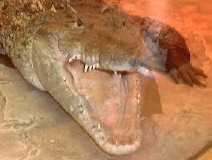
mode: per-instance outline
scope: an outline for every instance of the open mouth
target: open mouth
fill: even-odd
[[[102,135],[101,139],[107,139],[106,144],[110,153],[123,152],[128,155],[128,148],[130,153],[131,152],[139,147],[140,143],[140,123],[141,101],[141,74],[134,72],[119,72],[117,73],[111,70],[105,70],[102,68],[88,67],[89,71],[85,71],[85,64],[81,61],[73,60],[69,63],[68,56],[63,56],[63,62],[64,66],[71,76],[74,83],[75,89],[81,97],[85,100],[89,107],[87,109],[88,113],[92,118],[99,122],[99,126],[97,128],[101,126],[106,132],[106,136]],[[92,137],[99,133],[93,132],[94,133],[89,133]],[[96,142],[99,143],[99,139],[96,140]]]

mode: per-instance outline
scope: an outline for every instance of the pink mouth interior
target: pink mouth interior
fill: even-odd
[[[81,61],[73,61],[70,63],[66,62],[66,67],[71,74],[74,80],[75,86],[80,95],[84,97],[90,106],[89,110],[92,117],[98,120],[110,133],[112,137],[113,141],[117,141],[122,144],[129,143],[138,136],[139,129],[140,125],[139,126],[140,105],[139,101],[140,85],[140,78],[139,74],[135,73],[131,73],[123,72],[116,75],[111,71],[101,70],[103,69],[97,69],[86,72],[83,71],[84,65]]]

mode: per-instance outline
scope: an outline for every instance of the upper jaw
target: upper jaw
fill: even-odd
[[[132,62],[139,59],[142,63],[139,63],[145,67],[145,60],[149,53],[142,40],[139,29],[139,25],[134,25],[131,21],[125,23],[129,24],[127,26],[114,29],[114,27],[110,19],[114,17],[114,21],[120,21],[119,15],[112,17],[108,15],[103,19],[101,13],[100,15],[92,13],[84,14],[79,16],[86,28],[73,27],[69,25],[75,22],[71,22],[77,20],[66,18],[65,14],[58,12],[53,19],[50,20],[40,27],[38,31],[42,34],[47,34],[54,35],[58,42],[58,46],[60,51],[68,56],[72,60],[78,60],[82,61],[89,66],[98,66],[105,69],[117,71],[137,71],[138,66],[134,65]],[[61,22],[58,26],[58,19],[61,19]],[[95,18],[90,19],[95,16]]]

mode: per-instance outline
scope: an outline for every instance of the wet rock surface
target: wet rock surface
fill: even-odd
[[[0,65],[0,160],[38,160],[42,159],[47,160],[51,159],[60,160],[135,160],[177,160],[196,159],[200,151],[212,141],[212,100],[212,70],[211,57],[212,51],[210,38],[212,34],[209,30],[212,26],[210,23],[211,17],[211,13],[206,10],[209,5],[209,1],[199,2],[193,0],[167,1],[167,3],[159,3],[159,1],[151,1],[151,5],[147,0],[122,0],[122,7],[131,14],[137,14],[143,16],[147,15],[167,23],[175,27],[187,38],[187,42],[192,53],[192,63],[204,69],[209,78],[205,81],[207,88],[194,87],[192,88],[182,84],[178,85],[175,84],[163,74],[155,73],[156,84],[154,80],[148,80],[148,84],[145,93],[144,107],[143,120],[142,119],[143,140],[141,148],[133,155],[121,157],[116,157],[108,155],[101,151],[89,137],[53,99],[46,93],[38,90],[27,84],[15,69]],[[161,6],[165,14],[155,14]]]

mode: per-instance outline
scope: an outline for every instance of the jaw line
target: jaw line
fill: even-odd
[[[137,78],[134,83],[136,83],[136,87],[137,93],[135,93],[136,96],[135,103],[130,102],[130,104],[132,103],[133,105],[128,105],[128,107],[124,107],[124,112],[120,118],[120,122],[114,126],[109,126],[102,121],[100,117],[96,117],[97,113],[95,110],[98,110],[98,107],[92,107],[88,99],[86,99],[84,94],[80,93],[75,84],[75,87],[81,98],[85,100],[89,107],[87,107],[87,111],[82,111],[85,113],[95,119],[97,119],[98,123],[97,125],[91,124],[93,126],[91,130],[89,128],[89,131],[86,129],[88,133],[100,147],[101,148],[106,152],[113,155],[126,155],[132,153],[138,149],[140,145],[141,138],[140,123],[140,111],[141,113],[140,100],[141,96],[139,91],[140,85],[140,80],[141,79]],[[89,121],[87,118],[82,119],[78,122],[84,129],[83,124],[83,123],[87,123],[84,125],[88,125]],[[87,73],[82,73],[88,75],[93,73],[90,72],[106,72],[101,69],[98,69],[98,71],[94,70],[95,71],[90,71]],[[73,74],[73,72],[69,67],[68,71],[72,76],[74,80],[72,81],[78,81]],[[70,67],[70,63],[74,63],[77,61],[73,62],[73,61],[68,63],[68,59],[66,56],[64,63]],[[127,74],[131,74],[136,77],[140,74],[137,73],[129,73]],[[125,139],[130,139],[129,142],[125,141]],[[83,72],[83,70],[82,66],[81,66],[80,70]],[[86,78],[86,82],[90,80]],[[116,75],[112,75],[111,75],[112,77]],[[130,125],[128,126],[126,128],[126,125]],[[113,70],[110,74],[112,73],[113,74]],[[132,74],[136,74],[136,76],[134,75]],[[100,115],[97,116],[101,116],[101,113]],[[83,65],[82,63],[80,64]],[[124,141],[123,143],[121,142]]]

